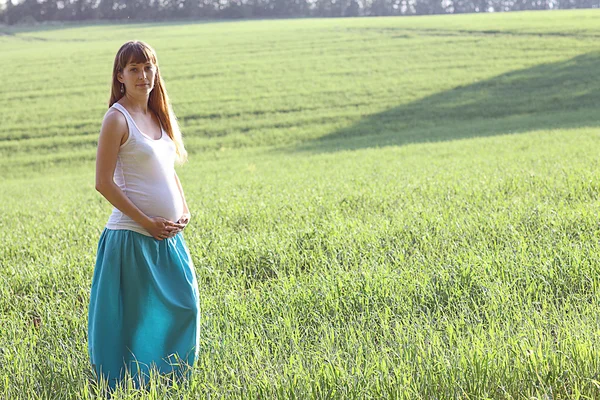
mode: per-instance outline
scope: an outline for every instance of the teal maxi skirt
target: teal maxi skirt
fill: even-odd
[[[199,347],[199,293],[193,265],[188,248],[181,233],[161,241],[130,230],[114,230],[105,228],[100,237],[91,290],[88,319],[88,350],[90,359],[98,380],[106,380],[110,388],[114,388],[128,374],[134,378],[134,383],[146,382],[151,370],[161,374],[173,374],[178,378],[189,377],[190,370],[197,358]]]

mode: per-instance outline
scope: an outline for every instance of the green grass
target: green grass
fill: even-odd
[[[185,235],[195,264],[201,295],[201,352],[188,388],[170,388],[158,381],[147,394],[125,388],[116,398],[224,398],[587,399],[600,397],[600,242],[599,215],[600,81],[596,78],[600,57],[600,13],[594,10],[400,18],[261,21],[192,24],[114,25],[15,31],[0,37],[0,52],[5,70],[0,103],[0,398],[69,399],[95,397],[98,388],[87,383],[91,376],[86,344],[87,306],[97,242],[112,207],[94,190],[95,144],[106,105],[113,55],[125,39],[140,38],[154,46],[176,111],[184,129],[191,160],[179,172],[193,216]]]

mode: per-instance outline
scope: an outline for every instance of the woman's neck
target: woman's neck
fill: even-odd
[[[124,97],[122,98],[126,101],[124,105],[132,111],[147,114],[149,108],[148,103],[148,97],[140,98],[134,97],[126,93]]]

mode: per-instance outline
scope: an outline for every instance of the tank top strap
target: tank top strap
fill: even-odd
[[[134,120],[125,107],[120,104],[116,102],[111,106],[119,110],[125,117],[127,121],[129,130],[129,135],[132,135],[137,129],[136,130],[137,125],[136,125]]]

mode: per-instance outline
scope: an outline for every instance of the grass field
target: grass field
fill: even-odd
[[[191,160],[178,170],[193,217],[185,235],[195,263],[201,294],[201,352],[188,388],[171,388],[156,380],[148,393],[124,388],[115,398],[223,398],[600,399],[600,166],[598,154],[600,147],[600,10],[421,17],[105,25],[0,29],[0,56],[4,73],[0,103],[0,399],[94,399],[99,388],[87,383],[92,376],[87,354],[87,308],[97,242],[112,207],[94,189],[95,146],[108,95],[113,58],[119,46],[128,39],[144,39],[157,50],[162,73],[184,132]]]

